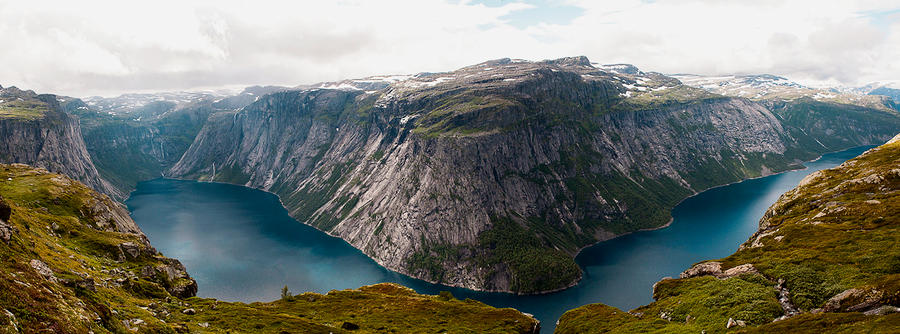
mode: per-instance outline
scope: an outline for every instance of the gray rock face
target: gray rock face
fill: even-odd
[[[39,274],[49,281],[53,282],[57,282],[58,280],[55,275],[53,271],[43,262],[37,259],[32,259],[30,262],[30,266]]]
[[[860,289],[850,288],[828,299],[823,307],[823,312],[864,312],[877,309],[885,304],[886,300],[891,298],[886,298],[884,292],[873,289]]]
[[[165,263],[154,267],[150,266],[146,266],[141,269],[141,276],[157,282],[167,287],[167,291],[174,296],[181,298],[187,298],[195,296],[198,288],[197,283],[188,274],[185,268],[181,262],[175,259],[159,258]]]
[[[678,81],[658,74],[624,74],[592,67],[586,59],[571,58],[539,63],[500,60],[467,67],[454,72],[420,75],[377,92],[318,90],[283,92],[265,96],[241,111],[213,114],[183,158],[167,172],[174,177],[231,182],[277,193],[294,218],[346,240],[387,268],[427,280],[473,289],[524,292],[548,291],[569,286],[581,276],[577,273],[558,280],[556,269],[543,270],[518,262],[520,249],[535,250],[524,262],[541,257],[551,263],[566,262],[578,270],[572,259],[581,247],[622,233],[663,225],[670,219],[669,210],[684,197],[710,187],[788,169],[820,152],[793,139],[794,130],[761,104],[742,99],[720,97],[679,85]],[[672,91],[676,98],[633,95],[651,91]],[[511,237],[521,246],[506,247]],[[640,83],[655,88],[631,89]]]
[[[0,90],[0,100],[19,99],[23,101],[33,101],[42,105],[42,116],[35,118],[0,118],[0,163],[22,163],[37,167],[41,167],[53,172],[67,175],[99,191],[115,197],[123,197],[120,193],[100,176],[87,151],[82,136],[78,120],[62,111],[55,95],[37,95],[30,91],[22,91],[13,87]]]
[[[164,171],[178,161],[211,113],[226,110],[215,106],[221,103],[233,106],[234,102],[216,101],[202,95],[193,99],[182,101],[176,106],[172,103],[164,113],[151,117],[140,117],[133,112],[128,114],[128,118],[106,114],[101,106],[90,106],[77,99],[68,100],[64,105],[69,112],[78,116],[81,120],[82,132],[87,149],[101,176],[125,194],[130,193],[138,182],[162,176]]]
[[[686,270],[679,275],[681,279],[703,276],[713,276],[719,279],[725,279],[738,276],[745,274],[758,273],[758,272],[752,264],[744,264],[733,267],[723,271],[720,262],[712,261],[709,262],[699,263]]]

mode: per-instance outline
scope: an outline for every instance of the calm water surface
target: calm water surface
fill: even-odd
[[[543,332],[551,333],[559,316],[565,311],[585,304],[600,302],[627,310],[651,302],[651,288],[653,283],[666,276],[674,277],[694,263],[729,255],[754,232],[765,210],[784,192],[795,187],[803,177],[814,171],[834,167],[872,147],[863,147],[826,155],[816,161],[804,164],[808,168],[712,189],[685,200],[673,210],[674,221],[669,228],[631,234],[587,248],[575,259],[586,273],[578,286],[557,293],[535,296],[521,296],[499,293],[485,293],[431,284],[388,271],[345,242],[292,219],[273,194],[233,185],[164,179],[141,182],[126,203],[134,219],[148,236],[155,247],[168,256],[180,259],[199,284],[199,296],[231,301],[269,301],[279,297],[281,287],[287,285],[295,292],[311,291],[322,293],[335,289],[348,289],[381,282],[396,282],[427,294],[436,294],[442,290],[449,290],[458,298],[473,298],[498,307],[511,307],[533,314],[542,322]]]

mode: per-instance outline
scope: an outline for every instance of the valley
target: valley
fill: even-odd
[[[582,249],[575,261],[586,275],[575,287],[549,294],[533,295],[481,292],[426,283],[385,269],[345,242],[308,226],[297,226],[273,195],[242,187],[227,184],[160,179],[142,182],[126,203],[134,218],[159,250],[183,261],[199,284],[198,296],[244,302],[276,299],[281,286],[287,285],[293,290],[322,293],[383,282],[392,282],[409,287],[420,293],[434,295],[447,290],[460,299],[470,298],[497,307],[510,307],[533,315],[541,322],[544,333],[552,333],[556,320],[567,310],[598,301],[626,310],[652,301],[652,285],[663,277],[674,277],[697,261],[729,255],[757,229],[758,222],[770,204],[810,173],[835,166],[862,153],[865,147],[827,155],[813,162],[804,163],[805,169],[750,180],[709,190],[687,199],[674,208],[672,225],[661,230],[638,232]]]
[[[232,183],[269,191],[279,196],[293,218],[343,239],[386,268],[431,282],[477,290],[525,294],[555,291],[575,285],[583,275],[573,258],[582,247],[638,230],[662,226],[671,219],[669,212],[681,199],[714,186],[798,168],[800,163],[824,153],[887,141],[900,127],[897,110],[806,99],[753,101],[716,94],[684,85],[672,77],[627,66],[595,66],[584,56],[537,62],[505,59],[490,61],[450,72],[416,75],[371,92],[353,88],[288,91],[271,94],[240,110],[212,115],[182,158],[166,173],[168,177]]]
[[[900,113],[891,97],[810,89],[773,76],[738,76],[715,78],[645,72],[629,64],[599,65],[582,56],[540,61],[497,59],[442,73],[374,77],[294,87],[249,87],[241,92],[171,93],[80,99],[0,87],[0,162],[32,165],[5,165],[10,182],[0,195],[12,199],[13,224],[3,229],[10,256],[5,268],[14,279],[36,255],[44,265],[29,264],[49,284],[29,275],[26,285],[43,285],[52,297],[28,289],[15,297],[68,305],[51,314],[30,315],[28,306],[2,305],[31,329],[54,323],[68,331],[177,331],[202,328],[247,331],[249,323],[228,323],[224,314],[253,314],[259,330],[336,331],[353,312],[328,317],[315,315],[329,310],[285,300],[250,304],[220,302],[272,300],[282,279],[305,292],[306,301],[333,300],[331,311],[354,307],[351,300],[368,298],[410,321],[423,316],[402,305],[421,302],[452,318],[451,323],[418,323],[432,331],[451,325],[461,331],[474,330],[466,314],[484,315],[483,328],[528,333],[547,327],[567,309],[599,301],[624,309],[650,302],[649,285],[700,260],[725,256],[753,232],[761,211],[775,196],[795,185],[805,162],[826,155],[813,169],[829,168],[861,152],[856,147],[882,144],[900,132]],[[336,276],[345,264],[326,254],[338,252],[360,273],[352,280],[306,285],[300,272],[275,275],[238,297],[229,285],[249,286],[249,280],[228,282],[195,258],[250,233],[244,250],[276,241],[268,260],[284,255],[283,266],[315,249],[328,252],[302,268]],[[769,199],[723,227],[706,217],[680,225],[679,207],[705,200],[718,207],[717,199],[752,183],[762,187],[753,194]],[[192,209],[226,212],[256,197],[266,198],[268,210],[249,220],[255,228],[274,228],[283,237],[302,230],[305,242],[239,229],[240,225],[203,225],[241,216],[198,219]],[[622,311],[593,304],[565,314],[561,332],[595,325],[590,322]],[[596,327],[622,323],[625,332],[641,328],[691,330],[711,327],[723,315],[710,313],[698,323],[679,328],[618,317]],[[189,273],[199,276],[201,298],[189,301],[210,310],[199,323],[177,312],[198,289]],[[378,317],[361,317],[351,325],[412,332],[415,321],[397,324]],[[116,218],[97,219],[82,207],[84,195],[105,203]],[[804,304],[805,312],[821,305],[837,287],[859,286],[860,279],[843,280]],[[778,272],[759,266],[766,278],[746,281],[756,294],[766,294]],[[722,245],[693,253],[684,245],[717,235]],[[219,251],[221,264],[254,263],[250,256],[236,261],[237,248]],[[58,222],[46,232],[33,232],[30,217]],[[760,326],[777,315],[773,311],[739,320]],[[690,276],[688,283],[702,293],[719,286]],[[27,255],[25,244],[43,241],[48,251]],[[96,235],[78,222],[102,231],[113,221],[119,230]],[[52,173],[61,173],[110,197],[106,198]],[[252,193],[216,183],[229,183],[275,194]],[[163,257],[149,242],[189,264]],[[127,200],[140,229],[118,202]],[[251,198],[216,201],[230,192]],[[654,287],[654,303],[637,309],[663,307]],[[653,269],[623,274],[622,266]],[[783,177],[786,181],[769,190],[761,188]],[[137,252],[135,264],[126,259],[131,249]],[[197,227],[224,233],[203,235]],[[679,260],[653,258],[663,252]],[[301,317],[282,318],[287,309]],[[140,228],[154,231],[147,240]],[[176,221],[182,229],[164,229]],[[750,178],[763,178],[714,189]],[[141,188],[156,185],[158,193]],[[151,308],[150,317],[137,310]]]

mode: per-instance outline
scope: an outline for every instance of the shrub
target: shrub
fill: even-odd
[[[285,285],[281,290],[281,299],[285,301],[290,301],[294,298],[293,297],[287,285]]]

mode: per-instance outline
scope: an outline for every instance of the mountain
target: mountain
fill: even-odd
[[[383,89],[367,90],[346,82],[344,86],[275,92],[239,110],[212,114],[182,158],[166,174],[173,177],[236,183],[276,193],[294,218],[349,242],[389,269],[429,281],[480,290],[538,293],[562,289],[576,283],[582,274],[573,258],[581,248],[632,231],[664,226],[671,219],[670,210],[683,198],[714,186],[800,167],[799,163],[826,152],[886,141],[900,129],[898,112],[881,104],[873,107],[804,98],[789,100],[757,100],[726,96],[682,84],[679,79],[627,65],[592,65],[586,57],[574,57],[539,62],[505,59],[495,60],[444,73],[425,73],[391,80]]]
[[[109,198],[65,176],[20,164],[0,165],[0,311],[0,333],[32,333],[46,331],[61,333],[180,333],[195,332],[286,333],[467,332],[490,333],[537,333],[541,325],[534,318],[512,309],[497,309],[473,300],[458,300],[448,293],[433,296],[417,294],[410,289],[394,284],[381,284],[323,294],[304,293],[293,296],[287,291],[283,299],[271,302],[235,303],[194,297],[198,286],[179,261],[165,257],[153,248],[146,237],[128,215],[127,211]]]
[[[67,114],[60,104],[61,98],[50,94],[37,94],[32,91],[24,91],[14,87],[0,88],[0,162],[26,163],[70,176],[102,192],[119,197],[124,195],[101,177],[87,150],[77,118]]]
[[[71,176],[118,200],[124,200],[138,182],[162,176],[164,171],[177,162],[193,141],[210,114],[242,108],[265,94],[286,89],[278,86],[252,86],[233,96],[226,91],[127,94],[112,98],[92,97],[83,100],[66,96],[40,95],[13,87],[0,90],[1,121],[8,125],[0,133],[0,138],[8,138],[5,149],[0,152],[0,162],[16,162],[32,164]]]
[[[190,145],[209,115],[214,112],[228,110],[214,107],[214,100],[201,100],[175,107],[156,117],[132,118],[133,115],[117,115],[102,113],[91,107],[87,107],[79,100],[75,99],[66,102],[67,108],[80,119],[83,137],[88,151],[101,176],[115,186],[118,192],[124,194],[130,193],[138,182],[159,177],[163,174],[164,170],[176,162]],[[118,200],[123,200],[125,196],[115,196]]]
[[[833,169],[816,172],[803,179],[798,187],[784,194],[768,210],[760,221],[759,230],[732,255],[723,259],[698,263],[675,279],[664,279],[653,286],[654,303],[627,312],[600,304],[587,305],[568,312],[561,317],[556,333],[721,332],[736,326],[746,333],[798,332],[805,333],[840,332],[900,332],[900,283],[900,217],[900,134],[891,141]]]
[[[754,100],[767,100],[790,101],[803,98],[828,103],[848,104],[889,111],[896,110],[890,100],[883,97],[878,94],[865,94],[869,90],[861,89],[843,89],[831,88],[827,89],[808,87],[792,81],[786,78],[767,74],[753,75],[704,76],[688,74],[674,74],[673,77],[690,86],[704,89],[714,93],[729,96],[742,97]]]
[[[118,194],[129,194],[138,182],[159,177],[179,159],[193,141],[211,113],[239,109],[255,101],[262,95],[286,89],[278,86],[253,86],[231,95],[226,91],[196,92],[177,92],[145,94],[127,94],[112,98],[91,97],[83,101],[75,98],[61,97],[61,103],[67,112],[79,118],[86,147],[101,176],[116,188]],[[123,200],[124,196],[113,195],[116,199]]]
[[[234,93],[226,90],[210,91],[190,91],[124,94],[119,96],[106,98],[98,96],[84,98],[85,106],[99,113],[122,116],[128,116],[134,119],[156,118],[177,107],[189,104],[202,100],[219,100],[234,95]]]
[[[896,103],[900,104],[900,89],[891,88],[887,87],[878,87],[867,93],[870,95],[878,95],[890,97]]]

